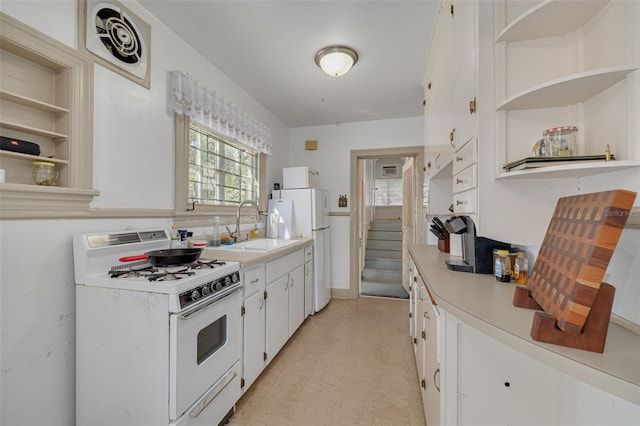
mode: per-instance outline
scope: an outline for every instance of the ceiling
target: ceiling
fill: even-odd
[[[182,38],[289,127],[296,127],[421,116],[423,96],[422,78],[438,6],[438,0],[401,1],[273,1],[139,0],[140,4]],[[359,60],[352,70],[340,77],[332,77],[323,73],[314,62],[315,53],[323,47],[337,44],[346,45],[358,51]]]

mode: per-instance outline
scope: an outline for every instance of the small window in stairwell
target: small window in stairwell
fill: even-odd
[[[402,206],[402,178],[397,179],[376,179],[374,183],[375,199],[375,206]]]

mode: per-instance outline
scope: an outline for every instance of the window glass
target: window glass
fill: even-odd
[[[402,178],[397,179],[376,179],[374,183],[375,187],[375,206],[402,206]]]
[[[192,125],[189,130],[188,201],[208,205],[233,205],[245,200],[251,200],[257,203],[259,194],[259,154],[247,148],[229,143],[216,136],[206,132]]]

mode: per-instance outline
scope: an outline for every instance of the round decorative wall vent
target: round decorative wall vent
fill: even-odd
[[[98,58],[98,62],[126,77],[148,88],[150,87],[149,77],[150,51],[150,26],[118,2],[114,0],[107,1],[93,0],[87,0],[80,3],[85,5],[85,11],[83,15],[85,34],[85,48]]]
[[[95,31],[97,36],[109,52],[118,60],[130,64],[140,63],[143,58],[142,44],[135,28],[124,14],[111,8],[103,8],[96,12],[95,21]]]

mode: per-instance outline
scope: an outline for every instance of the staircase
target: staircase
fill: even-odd
[[[372,221],[367,237],[364,269],[361,274],[361,294],[365,295],[404,298],[409,297],[402,285],[402,237],[401,222],[398,220]]]

